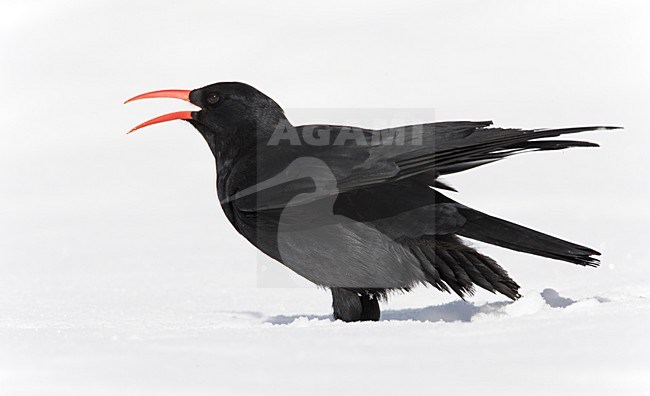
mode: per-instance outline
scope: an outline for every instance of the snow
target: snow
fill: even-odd
[[[556,307],[558,292],[548,289],[543,293],[530,291],[515,304],[502,301],[480,303],[455,301],[439,305],[385,310],[383,320],[373,324],[332,322],[327,316],[327,295],[311,289],[275,290],[224,289],[210,293],[212,298],[193,296],[181,301],[155,296],[141,296],[131,305],[117,304],[125,291],[106,291],[113,303],[99,305],[88,301],[68,302],[65,309],[53,303],[33,312],[16,312],[17,317],[3,319],[0,334],[3,344],[0,357],[3,388],[13,391],[6,394],[162,394],[330,394],[334,392],[380,394],[438,392],[468,394],[480,392],[514,394],[524,391],[528,394],[644,394],[650,385],[647,369],[650,349],[645,341],[650,327],[647,320],[650,310],[648,298],[624,293],[613,294],[607,300],[595,295]],[[295,301],[317,299],[321,307],[300,309],[300,303],[277,302],[290,296]]]
[[[7,2],[0,4],[2,143],[0,147],[0,395],[109,395],[368,394],[637,395],[650,393],[650,272],[647,228],[650,218],[649,206],[647,109],[650,102],[647,3],[555,0],[544,2],[330,2],[326,3],[250,2]],[[212,158],[202,138],[183,122],[170,123],[125,136],[132,125],[165,112],[189,109],[189,104],[163,100],[121,105],[130,96],[159,88],[192,88],[227,79],[248,82],[278,100],[294,123],[352,123],[374,127],[433,120],[493,119],[498,126],[548,127],[596,124],[625,126],[625,131],[597,131],[580,136],[599,143],[602,148],[524,155],[448,178],[461,191],[453,197],[472,207],[603,251],[601,268],[584,268],[476,243],[480,250],[498,260],[522,287],[523,298],[514,303],[480,290],[466,302],[428,287],[393,296],[383,307],[381,322],[347,324],[330,321],[330,296],[263,257],[234,232],[216,204]]]

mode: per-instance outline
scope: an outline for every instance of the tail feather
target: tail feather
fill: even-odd
[[[468,220],[458,234],[465,237],[517,251],[569,262],[585,266],[599,266],[599,260],[593,257],[601,254],[590,248],[566,241],[483,213],[467,207],[459,207],[459,213]]]

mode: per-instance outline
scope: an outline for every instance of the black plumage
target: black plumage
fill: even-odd
[[[237,231],[263,252],[314,283],[332,289],[334,317],[345,321],[378,320],[380,312],[378,301],[394,290],[408,290],[419,284],[429,284],[442,291],[452,291],[462,297],[472,294],[475,286],[516,299],[519,286],[496,262],[463,242],[460,236],[515,250],[585,266],[598,266],[597,251],[541,233],[483,213],[456,202],[439,190],[453,190],[438,177],[497,161],[522,152],[556,150],[574,147],[597,147],[593,142],[551,139],[564,135],[610,127],[588,127],[531,130],[494,128],[491,122],[441,122],[381,130],[325,125],[293,126],[275,102],[254,88],[242,83],[218,83],[191,91],[161,91],[136,97],[180,97],[200,107],[200,111],[171,114],[141,125],[181,118],[188,120],[205,138],[216,160],[218,196],[225,214]]]

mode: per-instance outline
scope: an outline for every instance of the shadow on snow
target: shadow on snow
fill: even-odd
[[[437,322],[441,321],[446,322],[470,322],[475,315],[482,314],[487,314],[496,313],[503,308],[513,303],[513,301],[503,301],[488,303],[481,305],[477,305],[467,301],[459,300],[444,304],[419,308],[409,309],[387,310],[383,311],[381,315],[381,321],[406,321]],[[548,305],[553,308],[565,308],[575,303],[577,301],[570,298],[560,296],[556,290],[548,288],[541,291],[541,296]],[[331,315],[316,315],[305,314],[301,315],[278,315],[267,318],[265,322],[273,324],[289,324],[300,318],[305,318],[311,320],[333,320]],[[594,297],[598,302],[606,302],[607,300],[600,297]]]

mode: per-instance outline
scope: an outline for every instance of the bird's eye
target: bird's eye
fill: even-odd
[[[220,101],[220,97],[216,94],[210,94],[207,98],[207,102],[212,105],[213,105],[219,102]]]

